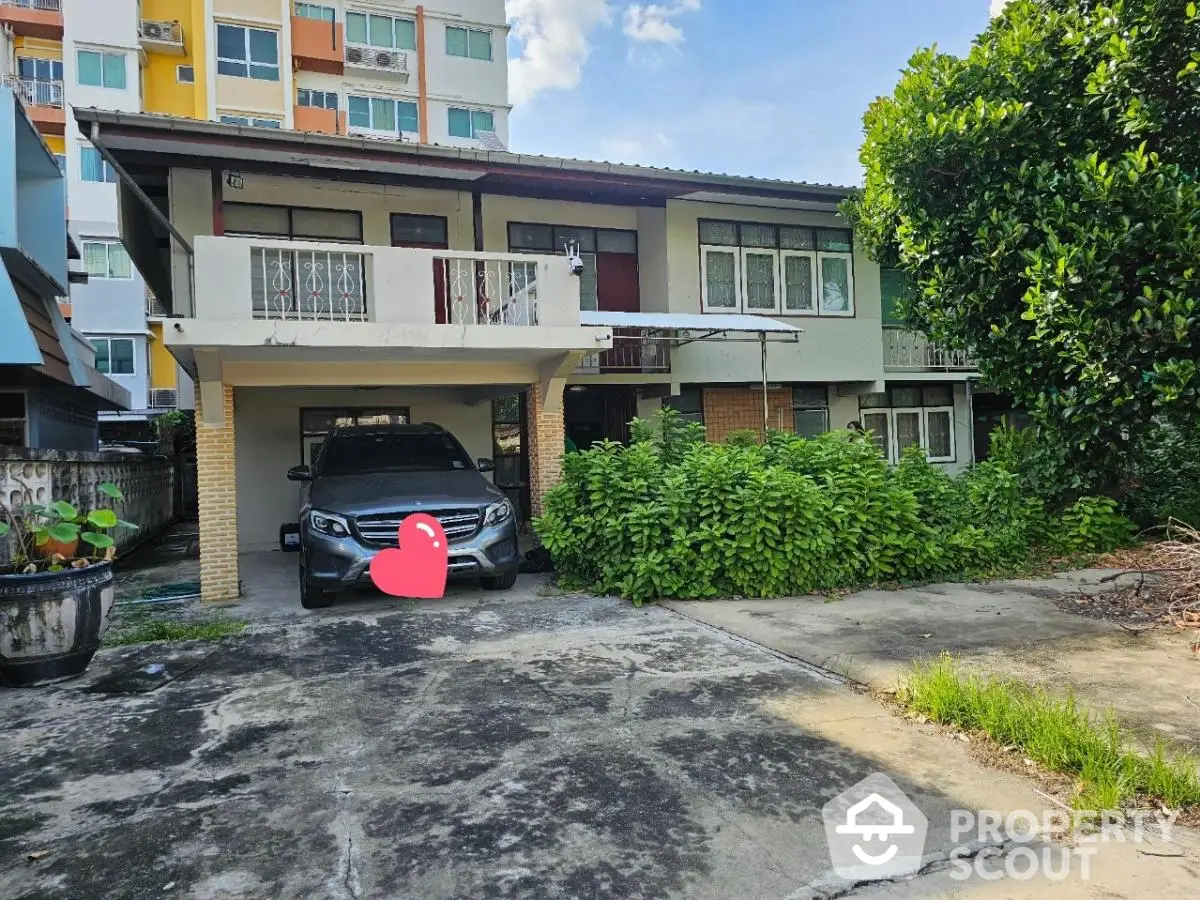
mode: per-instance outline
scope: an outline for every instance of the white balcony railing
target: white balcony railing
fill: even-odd
[[[7,74],[3,79],[5,85],[12,87],[25,105],[63,108],[64,104],[63,82],[21,78]]]
[[[501,259],[473,258],[469,256],[443,257],[434,255],[435,301],[439,323],[461,325],[506,325],[529,326],[538,324],[538,262]]]
[[[61,0],[0,0],[0,7],[5,6],[44,11],[57,12],[61,12]]]
[[[388,72],[400,76],[401,82],[408,82],[408,54],[402,50],[380,48],[361,44],[346,43],[344,52],[346,65]]]
[[[376,324],[580,328],[580,282],[562,256],[405,248],[310,241],[288,241],[267,237],[197,236],[194,243],[195,259],[194,297],[186,284],[177,284],[173,309],[190,311],[193,318],[225,321],[250,320]]]
[[[277,320],[362,322],[367,320],[365,266],[363,254],[343,250],[289,249],[277,247],[252,247],[251,252],[251,291],[254,317]]]
[[[971,371],[977,368],[967,351],[947,349],[931,343],[923,336],[905,329],[888,327],[884,329],[884,367],[889,370],[906,371]]]

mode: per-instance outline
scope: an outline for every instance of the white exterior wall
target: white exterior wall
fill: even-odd
[[[209,29],[206,47],[208,57],[205,63],[209,119],[218,120],[221,115],[255,115],[281,119],[285,129],[293,127],[293,102],[294,98],[290,19],[291,15],[291,0],[206,0],[206,22]],[[279,31],[280,81],[269,81],[223,75],[217,73],[216,36],[218,22]]]
[[[478,147],[478,141],[449,136],[448,109],[455,107],[487,110],[493,114],[496,133],[505,146],[509,145],[508,69],[506,48],[508,31],[503,0],[437,0],[425,4],[426,81],[429,113],[428,138],[431,143],[453,146]],[[487,29],[492,31],[492,61],[449,56],[446,52],[446,26]]]
[[[279,525],[297,520],[300,486],[285,478],[289,467],[301,464],[300,411],[302,407],[409,407],[411,422],[436,422],[452,432],[474,460],[493,456],[491,403],[464,404],[459,393],[447,390],[404,388],[365,391],[348,389],[235,388],[236,431],[236,476],[237,480],[239,551],[276,549]]]

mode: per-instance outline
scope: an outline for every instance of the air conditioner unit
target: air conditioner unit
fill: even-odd
[[[172,31],[171,27],[168,23],[152,22],[144,22],[142,25],[142,37],[149,39],[168,41],[172,40]]]
[[[356,63],[361,64],[363,61],[364,53],[362,47],[352,46],[346,46],[346,61],[350,63]]]
[[[177,408],[177,391],[174,389],[151,389],[149,393],[149,407],[153,409],[173,409]]]
[[[384,51],[377,51],[374,55],[374,65],[379,68],[388,68],[386,69],[397,68],[396,63],[397,55],[390,52]]]

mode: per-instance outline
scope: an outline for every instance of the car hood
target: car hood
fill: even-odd
[[[456,471],[382,473],[319,477],[312,482],[308,504],[313,508],[355,516],[384,513],[418,508],[429,509],[452,507],[483,506],[504,498],[504,494],[476,470]]]

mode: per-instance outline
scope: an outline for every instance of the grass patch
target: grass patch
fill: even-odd
[[[198,640],[213,641],[242,632],[246,627],[245,623],[227,619],[180,621],[164,619],[146,619],[105,637],[104,646],[118,646],[154,642],[173,642]]]
[[[916,663],[896,696],[906,707],[940,723],[985,734],[999,745],[1018,747],[1027,757],[1049,770],[1074,776],[1078,784],[1073,806],[1080,810],[1107,811],[1156,799],[1172,810],[1200,805],[1200,763],[1194,753],[1170,751],[1160,738],[1148,755],[1131,751],[1132,736],[1120,728],[1111,709],[1098,717],[1080,709],[1072,692],[1061,698],[1024,683],[966,674],[947,653],[935,660]]]

